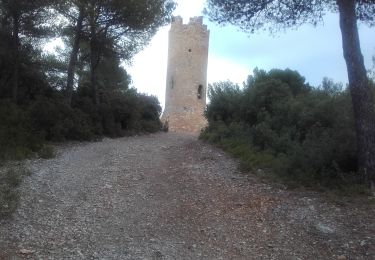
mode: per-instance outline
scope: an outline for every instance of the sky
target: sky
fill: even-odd
[[[210,31],[210,39],[208,65],[208,83],[226,80],[230,80],[241,85],[257,66],[260,69],[269,70],[273,68],[283,69],[288,68],[295,70],[305,77],[307,82],[314,86],[318,86],[324,77],[330,78],[337,82],[347,83],[346,67],[342,54],[341,36],[339,28],[339,19],[337,14],[329,14],[324,19],[324,24],[314,27],[310,25],[304,25],[295,30],[289,30],[272,35],[268,31],[263,31],[250,35],[242,32],[237,28],[233,26],[220,27],[213,23],[209,22],[208,18],[204,16],[204,22]],[[134,57],[131,65],[125,65],[133,80],[133,86],[137,88],[139,92],[157,96],[163,107],[164,103],[168,49],[168,33],[170,26],[165,26],[159,30],[148,46]],[[372,58],[375,54],[375,28],[369,28],[364,25],[359,25],[359,29],[362,52],[364,56],[366,68],[370,69],[373,65]],[[185,24],[192,17],[202,15],[205,0],[177,0],[178,5],[174,13],[183,17]]]

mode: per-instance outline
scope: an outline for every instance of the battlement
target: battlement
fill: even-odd
[[[183,23],[183,18],[180,16],[173,16],[172,19],[171,28],[172,30],[181,29],[181,30],[191,28],[200,28],[204,30],[205,31],[207,31],[207,25],[204,25],[203,22],[203,16],[199,16],[190,18],[188,25]]]
[[[172,19],[172,26],[175,25],[181,24],[181,25],[183,24],[183,20],[181,16],[173,16]]]
[[[194,17],[190,18],[189,23],[190,24],[194,24],[203,25],[203,17],[201,16],[197,16],[199,17]]]

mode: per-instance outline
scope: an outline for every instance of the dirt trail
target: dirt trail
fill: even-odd
[[[238,173],[236,162],[221,151],[197,140],[193,136],[160,133],[154,135],[116,139],[106,139],[101,142],[74,145],[60,149],[57,158],[50,160],[34,160],[26,163],[34,174],[26,178],[21,188],[22,200],[19,208],[12,219],[0,223],[0,258],[7,259],[306,259],[375,259],[375,210],[373,205],[364,203],[333,203],[320,194],[303,191],[288,191],[282,187],[263,183],[255,177]]]

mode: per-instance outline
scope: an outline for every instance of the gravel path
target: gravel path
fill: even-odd
[[[12,219],[0,222],[0,259],[296,259],[375,259],[375,205],[364,201],[334,203],[320,194],[304,191],[289,191],[280,186],[263,183],[255,177],[242,174],[238,171],[236,162],[214,147],[199,141],[193,136],[161,133],[154,135],[116,139],[106,139],[101,142],[72,145],[60,148],[57,158],[50,160],[33,160],[27,162],[27,167],[34,173],[26,178],[21,188],[22,200],[19,208]]]

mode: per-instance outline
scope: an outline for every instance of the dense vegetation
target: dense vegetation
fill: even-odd
[[[341,85],[325,78],[319,88],[312,88],[298,72],[290,70],[279,70],[275,69],[268,72],[256,69],[253,76],[249,76],[247,81],[243,88],[230,82],[221,82],[213,84],[209,88],[210,103],[207,108],[206,115],[210,125],[201,133],[201,138],[217,144],[234,155],[240,158],[244,168],[268,175],[274,174],[282,179],[307,186],[315,186],[340,188],[362,183],[357,173],[358,165],[355,146],[356,140],[350,96],[347,89],[343,90]]]

